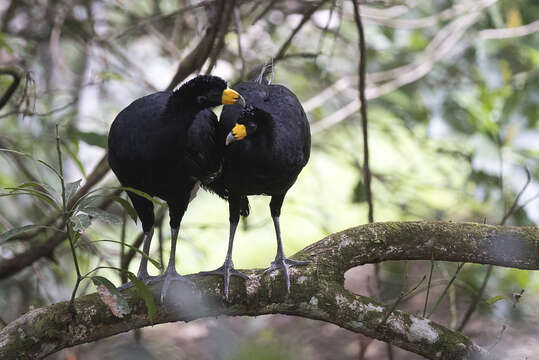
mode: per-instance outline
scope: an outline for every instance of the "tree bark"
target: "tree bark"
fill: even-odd
[[[349,292],[344,287],[344,273],[350,268],[367,263],[373,263],[389,260],[438,260],[480,263],[534,270],[539,269],[539,229],[535,227],[494,226],[470,223],[436,222],[387,222],[360,226],[330,235],[298,252],[293,258],[311,261],[310,265],[291,269],[292,291],[288,296],[280,271],[262,275],[262,270],[246,270],[251,279],[245,281],[232,277],[230,302],[224,300],[222,278],[189,275],[196,288],[173,282],[164,305],[158,307],[158,314],[152,323],[147,315],[145,304],[133,288],[123,292],[132,312],[122,318],[115,317],[94,293],[76,299],[74,317],[68,310],[68,302],[63,302],[30,311],[6,326],[0,333],[0,359],[40,359],[61,349],[111,336],[129,330],[166,322],[187,321],[210,316],[224,315],[235,316],[256,316],[266,314],[287,314],[330,322],[347,329],[392,344],[430,359],[486,359],[490,354],[463,335],[432,321],[397,310],[388,315],[389,308],[370,298]],[[151,287],[157,302],[160,288],[159,282]]]

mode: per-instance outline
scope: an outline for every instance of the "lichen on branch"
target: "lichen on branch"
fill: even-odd
[[[465,336],[432,321],[396,310],[387,315],[392,309],[371,298],[351,293],[344,288],[344,272],[354,266],[389,260],[437,260],[482,263],[534,270],[539,269],[539,229],[535,227],[515,227],[446,222],[393,222],[363,225],[330,235],[297,253],[294,258],[312,260],[308,266],[291,269],[292,294],[287,295],[280,272],[263,275],[261,270],[245,270],[251,276],[247,282],[233,277],[230,287],[231,293],[229,303],[224,300],[221,277],[202,277],[194,275],[188,276],[196,285],[196,289],[177,283],[172,285],[164,305],[159,307],[153,324],[149,319],[144,302],[132,288],[123,292],[132,312],[122,318],[115,317],[94,293],[75,300],[75,316],[68,311],[68,301],[29,311],[0,330],[0,358],[6,360],[23,358],[40,359],[61,349],[93,341],[133,329],[166,322],[183,321],[218,315],[241,316],[255,316],[267,314],[287,314],[330,322],[349,330],[390,343],[430,359],[484,359],[488,353]],[[160,291],[160,283],[151,287],[156,300]]]

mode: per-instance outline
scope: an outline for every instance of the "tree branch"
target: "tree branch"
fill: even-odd
[[[226,2],[217,2],[206,4],[206,11],[208,18],[208,26],[204,35],[196,47],[187,55],[182,59],[173,78],[165,90],[169,91],[172,90],[190,74],[202,67],[209,56],[213,47],[222,22],[224,3]]]
[[[0,68],[0,75],[8,75],[12,77],[13,81],[0,99],[0,110],[4,107],[11,97],[15,92],[20,82],[22,76],[22,72],[18,69],[12,66],[4,68]]]
[[[6,360],[22,358],[40,359],[63,348],[93,341],[133,329],[173,321],[189,321],[199,318],[221,315],[238,316],[256,316],[266,314],[287,314],[330,322],[354,332],[387,342],[431,359],[486,359],[487,353],[465,336],[432,321],[396,310],[387,318],[389,308],[367,297],[351,293],[344,288],[344,272],[354,266],[388,260],[438,260],[483,263],[527,269],[539,270],[539,229],[535,227],[494,226],[470,223],[436,222],[390,222],[364,225],[333,234],[309,246],[296,254],[295,258],[312,260],[309,266],[291,269],[293,286],[292,293],[287,295],[281,275],[278,271],[262,276],[262,270],[245,271],[251,278],[245,282],[236,278],[232,278],[230,303],[224,302],[221,277],[188,276],[195,282],[197,289],[186,288],[176,282],[171,285],[165,306],[159,307],[154,323],[148,318],[143,300],[139,298],[133,288],[123,291],[132,312],[123,318],[114,317],[95,293],[81,297],[75,301],[76,316],[72,317],[68,310],[68,302],[63,302],[30,311],[6,326],[0,333],[0,358]],[[159,282],[151,288],[157,299],[160,289]]]

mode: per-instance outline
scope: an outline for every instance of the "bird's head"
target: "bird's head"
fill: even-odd
[[[239,93],[232,89],[228,88],[226,81],[219,77],[210,75],[199,75],[181,86],[178,90],[181,94],[182,97],[190,98],[201,108],[207,108],[217,106],[222,104],[226,105],[238,103],[245,107],[245,100]]]
[[[254,107],[250,105],[245,106],[232,130],[229,133],[226,138],[225,145],[229,145],[231,142],[242,140],[248,136],[256,132],[257,130],[262,124],[271,119],[271,115],[261,109]]]

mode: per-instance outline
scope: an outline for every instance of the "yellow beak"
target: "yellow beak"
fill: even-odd
[[[244,99],[239,93],[232,89],[228,88],[223,91],[222,96],[222,104],[225,105],[229,105],[238,102],[244,107],[246,106],[246,103]]]
[[[236,124],[232,130],[228,135],[225,142],[225,145],[229,145],[231,142],[241,140],[245,138],[247,134],[245,125],[240,124]]]

